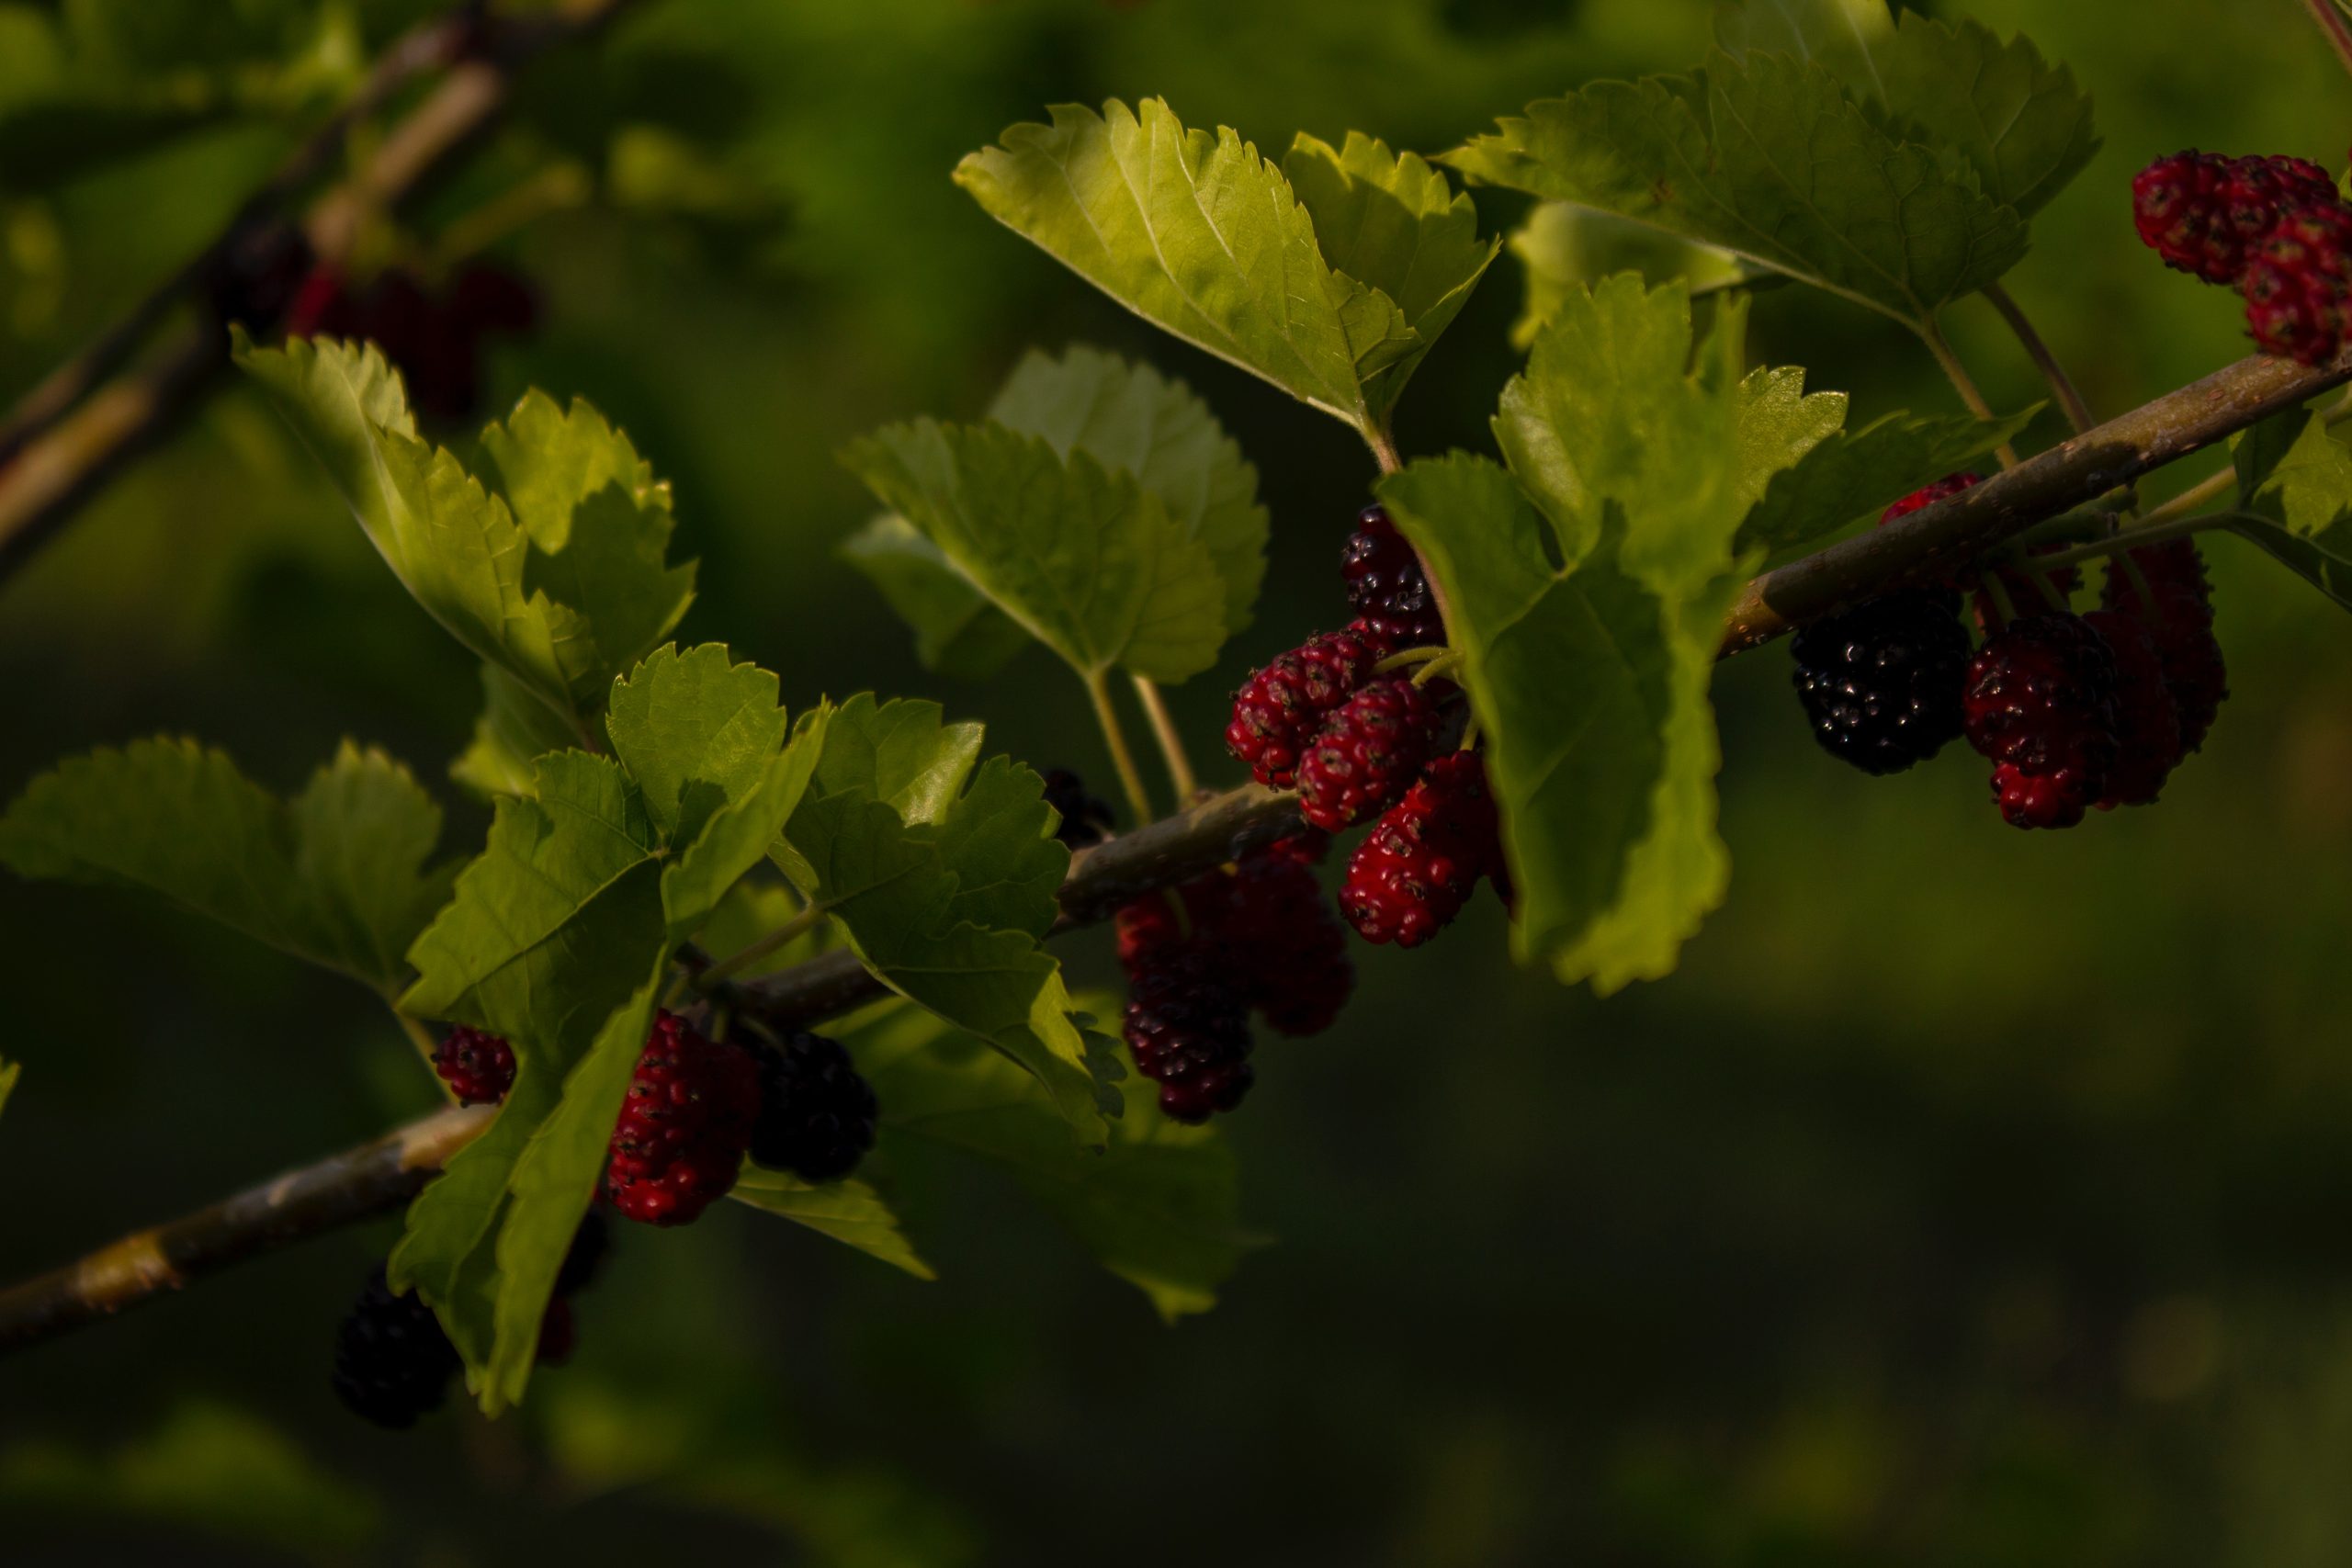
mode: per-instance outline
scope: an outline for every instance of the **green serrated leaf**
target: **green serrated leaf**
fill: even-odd
[[[1281,172],[1231,130],[1187,130],[1164,102],[1151,98],[1134,110],[1113,99],[1100,114],[1082,106],[1054,106],[1050,124],[1016,124],[997,146],[966,156],[955,176],[986,210],[1146,319],[1363,430],[1377,423],[1365,386],[1425,348],[1396,303],[1377,288],[1333,271],[1318,247],[1316,225]]]
[[[857,694],[830,712],[811,790],[819,796],[849,790],[863,791],[890,807],[908,823],[934,823],[945,815],[973,773],[984,737],[983,726],[973,722],[945,723],[940,704],[916,698],[879,702],[872,694]]]
[[[528,793],[537,758],[576,745],[577,739],[561,716],[496,664],[483,663],[481,672],[485,702],[468,749],[452,762],[449,771],[452,779],[487,799]]]
[[[2352,449],[2331,434],[2325,417],[2297,412],[2268,420],[2241,439],[2236,455],[2247,517],[2231,526],[2344,608],[2352,610]],[[2298,420],[2301,427],[2281,452],[2280,444]]]
[[[1467,195],[1455,195],[1442,175],[1416,153],[1395,154],[1384,142],[1351,130],[1340,149],[1302,133],[1283,160],[1283,174],[1311,216],[1321,254],[1334,271],[1366,286],[1397,309],[1414,341],[1384,369],[1367,379],[1364,395],[1373,419],[1384,427],[1413,371],[1467,300],[1497,253],[1499,242],[1479,239],[1475,208]]]
[[[991,421],[1046,440],[1066,461],[1073,451],[1085,451],[1108,469],[1129,473],[1206,547],[1224,588],[1225,628],[1228,637],[1248,626],[1262,580],[1269,516],[1258,499],[1258,473],[1204,402],[1183,383],[1102,350],[1077,344],[1057,359],[1034,349],[1015,368],[989,411]]]
[[[240,335],[236,354],[327,472],[387,562],[417,601],[473,653],[499,666],[579,730],[599,708],[612,680],[667,634],[691,600],[692,565],[666,570],[662,564],[672,527],[667,496],[623,437],[583,403],[565,414],[537,393],[518,407],[513,427],[487,430],[483,446],[511,495],[492,493],[450,453],[419,441],[400,380],[373,347],[296,339],[281,349],[259,350]]]
[[[1905,10],[1894,35],[1876,49],[1876,73],[1888,111],[1904,130],[1929,146],[1953,151],[1973,169],[1986,196],[2028,218],[2046,205],[2090,162],[2101,144],[2093,126],[2092,102],[2065,66],[2048,64],[2031,41],[2019,35],[2004,43],[1989,29],[1969,17],[1947,24]]]
[[[842,543],[837,553],[872,581],[892,609],[916,634],[916,655],[926,669],[967,681],[984,681],[995,675],[1031,641],[1026,631],[993,605],[926,536],[897,513],[882,513]]]
[[[1513,937],[1519,952],[1604,992],[1670,971],[1679,947],[1724,893],[1729,858],[1714,830],[1717,741],[1707,695],[1721,618],[1747,564],[1732,545],[1740,516],[1740,309],[1723,309],[1692,368],[1687,296],[1676,286],[1647,293],[1628,276],[1571,296],[1536,344],[1528,371],[1507,391],[1497,427],[1514,472],[1466,455],[1417,463],[1381,485],[1383,501],[1436,575],[1486,744],[1519,899]]]
[[[162,896],[307,961],[343,972],[382,992],[395,991],[407,977],[406,948],[449,895],[455,865],[428,863],[442,829],[441,811],[404,768],[379,751],[345,741],[293,801],[282,803],[243,776],[226,755],[186,740],[154,739],[74,757],[32,782],[0,820],[0,861],[21,875],[138,887]]]
[[[1718,54],[1690,76],[1597,84],[1567,97],[1543,100],[1443,158],[1470,178],[1647,221],[1923,328],[1944,305],[1996,280],[2025,254],[2026,231],[2018,214],[1982,192],[1975,174],[1946,168],[1932,150],[1893,137],[1854,99],[1828,66],[1776,53]]]
[[[1890,414],[1857,430],[1838,431],[1810,448],[1792,466],[1769,475],[1763,495],[1747,516],[1737,540],[1738,549],[1773,553],[1804,545],[1860,521],[1875,517],[1887,504],[1959,469],[2018,434],[2040,412],[2040,404],[1997,421],[1981,422],[1963,415],[1918,417],[1902,413]]]
[[[751,663],[734,664],[725,645],[712,643],[680,652],[673,644],[656,649],[614,685],[605,725],[616,756],[634,781],[659,831],[672,844],[693,841],[718,808],[759,784],[789,732],[776,676]]]
[[[904,1010],[848,1042],[881,1105],[880,1152],[899,1157],[928,1145],[1001,1167],[1069,1229],[1108,1270],[1141,1289],[1166,1320],[1208,1310],[1244,1251],[1262,1242],[1241,1228],[1237,1217],[1237,1186],[1231,1153],[1215,1129],[1177,1124],[1157,1111],[1156,1086],[1136,1078],[1125,1083],[1126,1112],[1112,1125],[1108,1145],[1100,1154],[1074,1147],[1049,1099],[1036,1084],[968,1035],[942,1031],[935,1021]]]
[[[1792,467],[1824,441],[1842,429],[1847,415],[1848,397],[1840,392],[1804,393],[1805,371],[1799,367],[1758,367],[1741,381],[1738,428],[1741,455],[1738,485],[1743,504],[1753,507],[1774,475]]]
[[[1729,0],[1716,6],[1714,33],[1723,50],[1737,56],[1752,52],[1776,52],[1821,62],[1871,98],[1883,100],[1885,95],[1877,75],[1877,54],[1894,36],[1894,21],[1886,0]]]
[[[994,423],[960,427],[926,420],[887,428],[849,446],[842,458],[877,495],[923,532],[967,581],[1091,682],[1115,665],[1156,680],[1179,682],[1210,667],[1224,638],[1224,586],[1208,547],[1130,474],[1108,470],[1084,450],[1073,450],[1066,461],[1048,442]]]
[[[873,1186],[856,1178],[820,1184],[747,1163],[729,1196],[755,1209],[788,1219],[865,1252],[921,1280],[931,1280],[938,1277],[904,1233],[899,1215]],[[1067,1132],[1057,1124],[1057,1134],[1067,1144]]]
[[[1618,271],[1635,270],[1653,279],[1682,278],[1695,298],[1734,288],[1752,288],[1786,282],[1781,275],[1760,270],[1719,248],[1692,242],[1639,222],[1566,202],[1539,202],[1509,238],[1507,246],[1521,264],[1524,276],[1522,309],[1510,332],[1512,346],[1525,352],[1571,288],[1585,287]]]

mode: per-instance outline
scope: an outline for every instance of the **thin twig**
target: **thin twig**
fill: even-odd
[[[1935,321],[1930,319],[1918,324],[1918,332],[1939,367],[1972,413],[1980,421],[1992,423],[1997,417]],[[1996,455],[2004,468],[2014,468],[2019,460],[2012,444],[2004,441],[1995,448]]]
[[[1170,775],[1175,799],[1181,805],[1198,793],[1198,783],[1181,733],[1174,723],[1158,682],[1137,674],[1133,682]]]
[[[278,220],[274,215],[338,152],[349,126],[451,48],[451,38],[429,26],[395,45],[395,70],[379,70],[339,118],[242,205],[221,236],[25,400],[6,427],[15,460],[0,447],[0,581],[24,564],[119,470],[181,423],[212,389],[228,365],[226,337],[209,319],[164,331],[142,364],[114,376],[181,304],[206,304],[220,266]],[[368,214],[399,207],[417,196],[477,141],[504,107],[518,69],[548,51],[597,31],[639,0],[573,0],[538,15],[491,23],[471,19],[465,40],[482,39],[415,108],[388,131],[361,169],[312,205],[302,224],[311,254],[322,265],[345,259]]]
[[[2322,29],[2326,34],[2347,72],[2352,72],[2352,27],[2332,0],[2306,0],[2306,6]]]
[[[2079,434],[2092,429],[2097,423],[2074,382],[2020,307],[2002,284],[1990,284],[1982,291],[2008,326],[2027,354],[2052,388],[2074,430]]]
[[[1134,820],[1140,823],[1153,819],[1148,795],[1113,700],[1105,671],[1097,670],[1085,675],[1083,680],[1094,715]]]

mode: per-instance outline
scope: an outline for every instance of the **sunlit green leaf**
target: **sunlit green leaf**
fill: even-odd
[[[2324,416],[2296,413],[2266,422],[2239,442],[2237,460],[2248,518],[2232,526],[2344,608],[2352,609],[2352,449],[2333,435]],[[2298,420],[2301,429],[2286,441]]]
[[[578,738],[560,716],[499,666],[486,662],[481,667],[485,703],[468,749],[450,764],[450,777],[486,798],[528,793],[538,757],[576,745]]]
[[[1985,195],[2029,217],[2049,203],[2089,162],[2101,145],[2093,127],[2092,104],[2065,66],[2047,64],[2034,45],[2021,35],[2004,43],[1987,28],[1969,17],[1945,23],[1905,9],[1894,36],[1876,50],[1876,68],[1886,107],[1905,131],[1933,148],[1955,150],[1977,174]]]
[[[899,1216],[873,1186],[855,1178],[819,1184],[747,1163],[729,1196],[755,1209],[793,1221],[865,1252],[921,1280],[935,1280],[935,1272],[920,1256],[903,1231]],[[1056,1118],[1055,1134],[1067,1145],[1068,1134]]]
[[[926,669],[970,681],[989,680],[1030,642],[1027,632],[993,605],[923,533],[896,513],[882,513],[841,544],[839,554],[871,581],[893,610],[916,634],[916,654]]]
[[[1738,547],[1775,552],[1805,544],[1857,522],[1874,518],[1887,504],[1970,464],[2020,432],[2041,410],[2039,405],[1998,421],[1981,422],[1966,416],[1887,415],[1857,430],[1838,430],[1811,447],[1792,466],[1769,475],[1769,485],[1742,526]]]

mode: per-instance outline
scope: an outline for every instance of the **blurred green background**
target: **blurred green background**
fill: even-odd
[[[326,1389],[332,1326],[395,1222],[321,1239],[0,1365],[0,1554],[12,1562],[605,1562],[657,1552],[857,1567],[928,1563],[2329,1564],[2352,1561],[2352,627],[2275,566],[2224,540],[2211,551],[2235,698],[2161,806],[2038,836],[2003,827],[1971,754],[1872,782],[1813,748],[1777,647],[1727,664],[1718,682],[1734,889],[1672,979],[1600,1002],[1511,968],[1491,900],[1430,950],[1357,950],[1359,997],[1330,1036],[1263,1047],[1260,1089],[1231,1123],[1251,1223],[1270,1235],[1212,1314],[1170,1330],[1007,1187],[959,1193],[928,1285],[733,1205],[685,1233],[634,1231],[582,1314],[582,1354],[498,1426],[455,1409],[404,1438],[360,1427]],[[1356,128],[1434,152],[1549,91],[1699,60],[1712,7],[1701,0],[653,0],[602,50],[542,70],[522,115],[420,219],[429,235],[564,156],[600,176],[497,244],[544,292],[541,332],[492,358],[493,405],[535,384],[596,401],[672,479],[704,591],[684,628],[781,671],[790,704],[865,689],[937,696],[1016,757],[1109,777],[1077,689],[1034,650],[982,690],[929,677],[873,592],[831,553],[869,507],[831,453],[886,418],[975,414],[1023,347],[1086,339],[1151,359],[1206,394],[1260,467],[1276,539],[1260,623],[1174,700],[1198,754],[1213,759],[1227,692],[1248,667],[1342,614],[1333,564],[1371,470],[1340,425],[1144,328],[985,218],[946,179],[956,157],[1052,101],[1165,94],[1189,124],[1233,124],[1267,150]],[[0,795],[63,752],[168,729],[225,744],[264,782],[289,788],[345,734],[385,744],[437,781],[478,702],[471,664],[409,601],[253,395],[233,387],[0,592]],[[0,1272],[17,1277],[434,1105],[408,1046],[368,997],[194,920],[120,896],[0,880],[1,1054],[27,1064],[0,1130]],[[2245,353],[2233,299],[2162,269],[2131,234],[2130,173],[2181,145],[2342,160],[2352,88],[2295,0],[1984,0],[1973,14],[2070,63],[2096,96],[2105,152],[2044,217],[2011,288],[2108,414]],[[0,395],[13,397],[198,243],[413,5],[70,0],[11,10],[80,18],[126,74],[189,61],[189,124],[150,145],[77,162],[68,141],[0,141]],[[1757,299],[1753,354],[1855,394],[1857,416],[1954,405],[1917,344],[1876,318],[1787,288]],[[1418,378],[1399,421],[1408,454],[1485,444],[1521,278],[1507,256]],[[1962,305],[1950,325],[1996,405],[2044,396],[1988,308]],[[284,41],[317,34],[315,92],[202,98]],[[1105,939],[1066,943],[1081,979],[1109,978]],[[477,841],[486,815],[450,789],[453,846]],[[1524,204],[1480,193],[1487,228],[1515,225]]]

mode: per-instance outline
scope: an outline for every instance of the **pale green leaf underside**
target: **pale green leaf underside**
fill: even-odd
[[[154,739],[70,759],[32,782],[0,820],[0,861],[22,875],[137,887],[157,894],[303,959],[345,973],[384,993],[397,990],[408,976],[407,948],[448,896],[456,866],[428,864],[442,830],[441,810],[399,762],[347,741],[294,799],[283,803],[244,777],[226,755],[184,740]]]
[[[449,766],[450,778],[485,798],[529,793],[536,762],[539,757],[577,744],[577,737],[564,719],[497,664],[486,662],[480,668],[485,700],[469,746]]]
[[[848,447],[842,457],[878,497],[912,523],[972,584],[1087,680],[1117,666],[1157,680],[1179,682],[1210,667],[1225,637],[1225,590],[1207,546],[1129,473],[1110,471],[1082,449],[1063,459],[1047,441],[993,423],[962,427],[924,420],[887,428]]]
[[[1030,642],[1029,633],[991,604],[919,529],[897,513],[882,513],[842,543],[838,553],[873,583],[895,614],[915,632],[917,657],[926,669],[967,681],[984,681],[996,674]]]
[[[1646,221],[1827,289],[1915,325],[1927,323],[1939,308],[1997,279],[2025,254],[2026,231],[2019,215],[1984,194],[1973,173],[1947,168],[1931,150],[1889,135],[1825,65],[1770,52],[1737,58],[1719,52],[1692,76],[1594,85],[1571,96],[1543,100],[1444,158],[1469,177]]]
[[[1332,270],[1318,248],[1315,224],[1281,172],[1231,130],[1187,130],[1161,100],[1148,99],[1134,110],[1114,99],[1099,113],[1082,106],[1054,106],[1050,124],[1016,124],[993,147],[967,155],[955,176],[987,211],[1148,320],[1361,428],[1374,418],[1364,385],[1420,346],[1396,303],[1378,290]]]
[[[1564,201],[1537,202],[1506,243],[1523,268],[1522,308],[1510,333],[1513,346],[1525,352],[1571,288],[1587,288],[1603,276],[1630,268],[1654,278],[1680,277],[1695,298],[1733,288],[1751,288],[1786,281],[1720,249],[1673,234],[1641,222]]]

